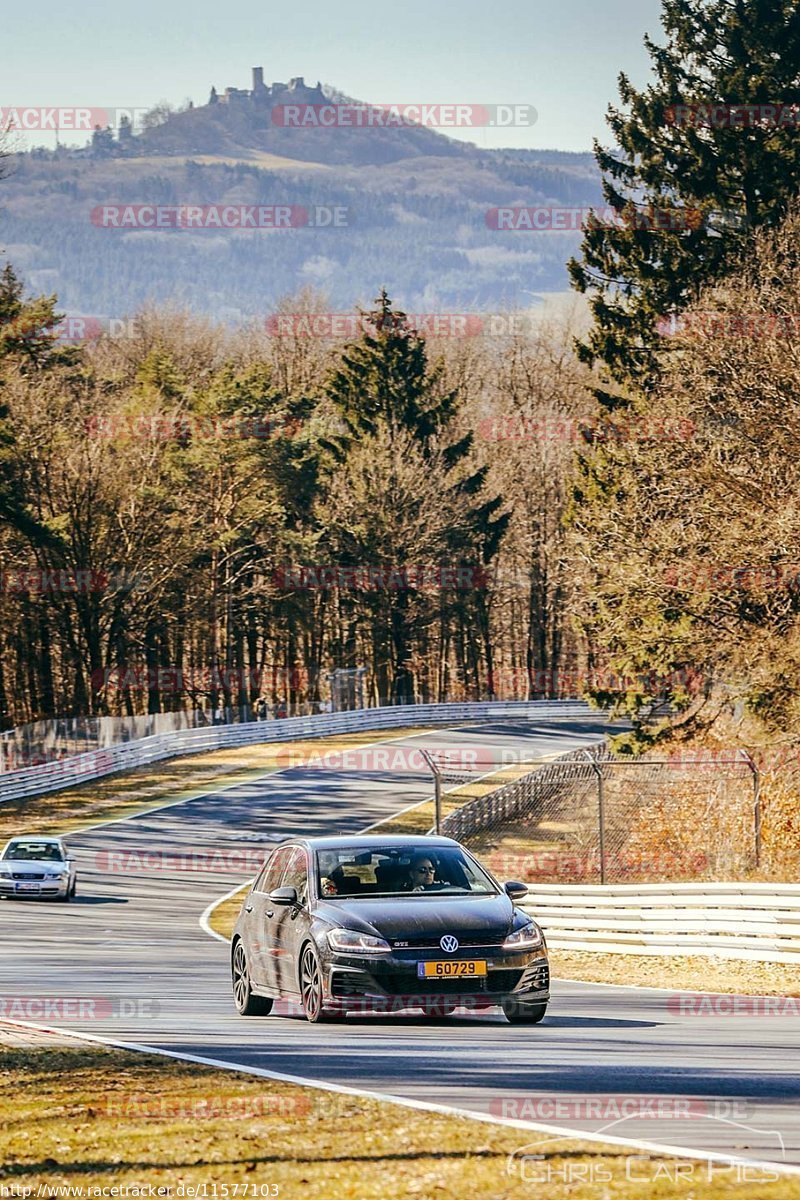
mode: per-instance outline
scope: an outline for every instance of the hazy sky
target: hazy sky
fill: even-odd
[[[297,75],[335,85],[350,96],[375,103],[527,103],[538,109],[538,122],[530,129],[484,130],[466,136],[484,146],[510,145],[574,150],[589,149],[593,135],[605,138],[604,111],[615,95],[616,74],[623,69],[639,84],[647,80],[648,60],[641,41],[645,32],[661,38],[658,0],[549,0],[498,0],[407,0],[402,4],[339,0],[306,0],[277,4],[269,0],[140,0],[134,5],[38,0],[34,10],[20,4],[7,6],[2,22],[3,61],[0,106],[148,107],[157,101],[206,103],[210,85],[249,87],[251,66],[262,65],[267,82]],[[31,141],[52,146],[53,135],[39,135]]]

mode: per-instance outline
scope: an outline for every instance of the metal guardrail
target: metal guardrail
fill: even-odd
[[[584,703],[576,701],[511,701],[478,703],[410,705],[262,721],[243,724],[180,729],[0,775],[0,804],[62,789],[119,772],[177,756],[266,742],[297,740],[358,731],[500,719],[504,717],[560,719],[601,719],[601,715]]]
[[[725,958],[799,964],[800,960],[800,884],[670,883],[606,886],[530,884],[528,897],[521,906],[540,922],[553,949],[653,955],[711,955]]]

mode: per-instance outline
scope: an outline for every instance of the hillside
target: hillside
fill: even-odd
[[[337,309],[371,300],[381,283],[410,311],[487,309],[531,304],[531,293],[562,291],[566,285],[565,261],[578,245],[578,234],[497,231],[486,227],[487,209],[508,205],[580,206],[600,203],[599,180],[592,155],[547,151],[488,151],[419,126],[388,129],[290,129],[273,124],[271,107],[242,101],[192,107],[123,142],[110,136],[82,150],[34,151],[16,156],[11,175],[0,184],[0,246],[32,289],[58,293],[64,311],[110,317],[128,315],[146,302],[179,304],[233,322],[266,314],[280,297],[311,283],[327,292]],[[233,229],[110,228],[98,223],[97,208],[104,205],[287,206],[329,214],[325,227]]]

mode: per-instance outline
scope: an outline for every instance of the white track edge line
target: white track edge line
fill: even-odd
[[[229,1063],[223,1060],[136,1043],[125,1042],[34,1023],[14,1020],[5,1023],[46,1033],[56,1033],[66,1037],[139,1053],[148,1053],[181,1061],[193,1062],[218,1069],[270,1079],[316,1090],[356,1096],[360,1098],[379,1101],[419,1111],[437,1112],[443,1115],[464,1118],[482,1123],[528,1131],[548,1133],[568,1140],[637,1148],[675,1157],[753,1167],[787,1175],[800,1175],[800,1166],[750,1158],[609,1135],[585,1133],[573,1129],[502,1117],[449,1105],[297,1076],[262,1068]]]

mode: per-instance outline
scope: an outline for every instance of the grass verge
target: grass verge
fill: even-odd
[[[206,1196],[227,1196],[332,1197],[342,1200],[384,1200],[387,1196],[425,1200],[460,1200],[469,1195],[492,1200],[528,1200],[543,1190],[534,1180],[547,1181],[546,1194],[552,1199],[597,1200],[598,1194],[620,1200],[675,1197],[677,1191],[694,1200],[727,1200],[753,1193],[754,1169],[749,1170],[750,1190],[737,1183],[737,1169],[615,1147],[475,1122],[466,1118],[404,1108],[370,1099],[326,1092],[163,1058],[74,1043],[6,1049],[0,1058],[5,1086],[0,1094],[0,1146],[3,1186],[48,1196],[48,1188],[73,1188],[72,1197],[91,1197],[91,1188],[163,1188],[165,1197],[192,1196],[192,1189],[207,1184]],[[762,1171],[757,1194],[769,1200],[786,1200],[797,1195],[797,1179],[768,1180]],[[520,1165],[520,1152],[538,1156]]]
[[[550,949],[550,957],[553,974],[558,977],[584,981],[730,994],[800,996],[800,965],[732,960],[711,956],[682,956],[640,955],[594,951],[581,952]]]
[[[135,815],[162,804],[190,797],[206,790],[245,782],[261,774],[291,766],[305,755],[311,756],[369,745],[397,737],[406,737],[430,731],[422,728],[411,727],[401,730],[361,732],[303,741],[263,743],[175,758],[55,792],[5,803],[0,808],[0,840],[22,832],[68,833],[97,822]]]

